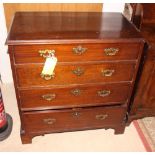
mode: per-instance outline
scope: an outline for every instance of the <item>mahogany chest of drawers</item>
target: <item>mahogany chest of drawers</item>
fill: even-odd
[[[42,135],[49,133],[80,130],[104,128],[113,128],[116,134],[123,133],[125,128],[126,122],[128,118],[128,113],[131,105],[130,101],[134,90],[137,73],[139,68],[142,55],[144,41],[132,24],[121,14],[117,13],[93,13],[89,12],[83,13],[39,12],[19,12],[15,14],[13,21],[7,40],[7,44],[9,47],[9,51],[18,105],[21,121],[21,135],[22,143],[31,143],[33,136]],[[58,60],[54,71],[54,75],[41,75],[44,64],[47,58],[53,50]]]

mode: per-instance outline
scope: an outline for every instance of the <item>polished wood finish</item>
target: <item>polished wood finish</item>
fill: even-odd
[[[155,11],[154,13],[155,8],[155,4],[151,3],[149,4],[142,4],[143,10],[143,23],[147,23],[145,22],[149,23],[147,22],[151,23],[155,23]]]
[[[132,81],[134,76],[135,68],[136,68],[135,63],[125,62],[121,62],[123,63],[110,63],[94,64],[90,64],[84,63],[86,64],[81,63],[69,65],[57,65],[54,72],[55,73],[54,77],[49,80],[46,80],[40,76],[43,68],[43,65],[30,64],[31,65],[22,65],[16,66],[16,75],[18,78],[18,86],[20,87],[24,87],[45,86],[65,85],[74,84],[80,84],[99,83],[112,82],[114,83],[119,82]],[[110,76],[104,76],[103,71],[108,69],[113,70],[114,70],[114,73]],[[78,70],[79,68],[81,71],[81,75],[78,75],[73,72]]]
[[[108,125],[114,126],[118,124],[119,123],[121,124],[125,115],[125,108],[116,107],[110,108],[98,107],[100,108],[94,108],[93,110],[90,108],[83,109],[63,110],[57,110],[42,112],[37,112],[33,113],[29,112],[25,112],[23,118],[24,116],[24,123],[25,123],[27,127],[25,130],[31,133],[40,132],[44,132],[46,131],[51,132],[52,130],[56,132],[67,130],[65,131],[69,130],[67,129],[73,130],[85,128],[89,128],[95,126],[96,126],[96,128]],[[45,119],[49,119],[49,121],[48,120],[46,121]],[[51,119],[53,119],[53,122],[50,120]],[[64,124],[65,121],[65,126]]]
[[[154,71],[155,67],[155,51],[147,51],[148,53],[147,57],[146,57],[142,72],[139,83],[138,84],[135,97],[133,103],[134,101],[130,114],[129,121],[133,121],[131,120],[134,119],[153,116],[155,115],[155,83],[154,85],[155,75]]]
[[[21,120],[21,135],[22,143],[31,143],[34,136],[43,135],[47,133],[92,129],[103,128],[107,129],[111,128],[115,129],[115,134],[119,134],[124,132],[127,119],[131,96],[133,92],[141,58],[142,57],[143,39],[139,33],[131,23],[122,15],[118,13],[96,13],[92,12],[82,13],[69,12],[65,13],[53,13],[49,12],[39,13],[30,12],[28,13],[16,13],[6,42],[9,46],[9,50],[16,92]],[[45,60],[38,52],[40,50],[48,50],[55,49],[58,62],[54,71],[54,77],[48,80],[46,80],[40,76]],[[80,46],[80,50],[74,49]]]
[[[14,15],[15,12],[19,12],[24,11],[24,12],[35,11],[35,12],[37,11],[42,12],[47,11],[51,11],[56,12],[54,11],[67,12],[65,11],[70,12],[102,12],[103,7],[103,3],[80,3],[66,3],[68,4],[62,3],[3,3],[5,14],[7,28],[9,31],[9,27],[11,26],[12,19]]]
[[[155,8],[155,4],[146,4],[140,3],[142,4],[134,4],[136,5],[132,8],[135,10],[132,16],[133,16],[132,22],[133,22],[140,31],[142,35],[146,40],[151,47],[153,46],[151,45],[155,42],[155,38],[153,34],[154,33],[155,19],[155,11],[154,13]]]
[[[73,44],[65,45],[67,44],[61,45],[42,45],[20,46],[14,46],[14,51],[15,61],[17,64],[20,63],[43,63],[45,62],[45,58],[41,57],[39,53],[40,50],[55,50],[55,54],[58,59],[58,62],[62,62],[89,61],[97,61],[126,60],[136,60],[138,57],[140,46],[138,43],[134,44],[129,42],[130,43],[123,43],[125,44],[119,43],[109,43],[103,44],[99,43],[85,44]],[[106,55],[106,54],[105,50],[109,48],[113,48],[118,49],[118,51],[115,55],[115,56]],[[76,54],[73,50],[73,48],[75,48],[79,47],[80,45],[82,48],[86,48],[86,51],[81,54]]]
[[[154,71],[155,59],[155,33],[154,29],[155,25],[155,14],[154,10],[155,8],[155,4],[145,4],[141,3],[143,4],[135,4],[134,8],[136,13],[134,15],[133,13],[133,18],[132,22],[136,25],[142,35],[146,40],[146,46],[144,49],[144,57],[142,61],[142,65],[137,82],[138,82],[135,90],[135,94],[133,97],[132,102],[130,109],[129,118],[128,122],[130,123],[132,120],[141,118],[146,117],[155,116],[155,98],[154,100],[155,92],[155,87],[154,83],[155,77]],[[136,23],[140,22],[138,27]]]
[[[33,113],[31,112],[27,112],[22,115],[23,119],[24,119],[24,123],[26,127],[25,129],[26,133],[29,133],[32,137],[36,135],[37,134],[45,134],[54,132],[58,132],[71,131],[87,129],[100,128],[106,128],[108,127],[116,129],[116,133],[119,129],[118,125],[119,123],[121,127],[121,125],[124,120],[126,112],[126,108],[114,107],[113,108],[109,107],[101,107],[97,108],[92,109],[90,108],[81,109],[63,110],[58,110],[38,112]],[[25,136],[23,133],[22,137]]]
[[[132,86],[128,83],[123,83],[125,84],[112,84],[114,85],[109,84],[101,85],[102,84],[95,85],[73,86],[61,88],[52,88],[54,89],[48,88],[44,89],[44,88],[36,89],[32,89],[32,90],[28,89],[19,91],[21,104],[20,105],[21,109],[24,111],[32,110],[49,109],[55,109],[70,108],[77,107],[90,106],[111,105],[117,105],[125,103],[127,101],[131,87]],[[110,93],[106,95],[101,96],[98,92],[106,90],[104,91],[110,91]],[[50,96],[48,99],[42,97],[46,95],[46,96]],[[34,98],[31,101],[30,98]],[[53,94],[54,97],[52,97]]]
[[[116,39],[120,39],[122,42],[127,40],[132,42],[137,41],[139,42],[141,37],[131,24],[129,24],[126,18],[122,15],[118,13],[98,13],[90,12],[84,13],[72,12],[70,13],[66,12],[60,13],[62,12],[52,12],[54,13],[48,12],[41,12],[33,13],[29,12],[25,13],[17,12],[14,19],[9,35],[7,39],[7,45],[15,45],[24,44],[28,45],[33,44],[60,44],[65,43],[69,44],[74,43],[80,43],[92,41],[109,42],[109,40],[114,41],[110,38]]]

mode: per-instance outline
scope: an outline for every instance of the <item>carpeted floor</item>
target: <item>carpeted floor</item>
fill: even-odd
[[[155,151],[155,117],[150,117],[146,118],[143,119],[139,120],[138,119],[138,123],[146,139],[149,144],[149,147],[150,145],[152,151]]]
[[[6,112],[10,114],[13,118],[13,129],[11,134],[9,138],[4,141],[0,142],[0,151],[26,151],[24,152],[31,151],[38,151],[71,152],[81,152],[79,151],[88,152],[123,152],[144,152],[147,150],[146,149],[133,123],[128,127],[126,129],[124,134],[116,135],[114,135],[114,131],[112,129],[106,130],[103,129],[95,130],[84,131],[72,132],[61,133],[49,134],[42,137],[42,136],[35,137],[32,144],[30,144],[22,145],[21,142],[19,132],[20,134],[20,121],[18,112],[16,99],[13,84],[9,84],[7,85],[3,85],[2,88],[3,98],[5,105]]]

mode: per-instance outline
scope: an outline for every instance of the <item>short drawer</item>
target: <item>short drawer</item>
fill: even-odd
[[[55,73],[54,77],[46,77],[42,77],[41,74],[43,66],[44,65],[31,64],[33,65],[19,65],[16,67],[16,71],[18,80],[18,84],[20,87],[39,86],[61,85],[76,84],[98,83],[113,82],[128,81],[132,81],[135,69],[135,64],[133,63],[127,63],[123,62],[121,63],[115,63],[95,64],[86,64],[66,65],[57,65],[55,69]]]
[[[42,88],[38,89],[23,90],[19,91],[20,98],[21,104],[20,106],[22,110],[32,110],[53,109],[64,108],[79,107],[86,106],[107,105],[112,105],[121,104],[126,102],[129,96],[129,93],[131,89],[131,85],[127,83],[123,83],[125,84],[107,84],[103,85],[85,86],[75,86],[64,88],[50,88],[46,89]]]
[[[32,112],[28,112],[22,113],[23,122],[25,127],[25,131],[29,133],[44,133],[69,131],[76,130],[96,128],[109,127],[114,127],[115,125],[122,124],[123,121],[125,117],[126,112],[126,108],[118,107],[97,107],[95,108],[75,109],[69,110],[71,109],[65,110],[52,110],[48,111]]]
[[[38,63],[46,61],[45,60],[44,56],[40,56],[39,50],[45,52],[49,50],[54,50],[59,62],[64,62],[83,61],[96,61],[115,60],[134,60],[138,58],[139,50],[139,44],[137,43],[118,43],[96,44],[92,43],[94,44],[81,44],[61,45],[36,45],[18,46],[14,46],[14,51],[15,61],[17,63]]]

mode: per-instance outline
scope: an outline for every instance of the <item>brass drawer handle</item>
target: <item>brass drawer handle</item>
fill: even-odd
[[[50,79],[54,78],[55,74],[53,73],[52,75],[47,74],[43,74],[39,75],[42,76],[40,77],[46,80],[50,80]]]
[[[108,56],[113,56],[117,54],[119,50],[118,48],[108,48],[104,49],[105,54]]]
[[[56,119],[52,118],[46,118],[48,119],[43,119],[43,122],[46,124],[51,125],[56,122]]]
[[[39,50],[38,53],[39,53],[41,57],[45,58],[50,57],[55,54],[55,50],[51,50],[45,49],[47,50]]]
[[[104,69],[101,71],[103,76],[108,77],[112,76],[115,71],[116,70],[110,69],[105,69],[104,71]]]
[[[98,114],[100,115],[96,115],[96,119],[99,120],[104,120],[109,116],[106,114]]]
[[[111,92],[109,91],[111,90],[101,90],[97,92],[98,94],[98,96],[103,97],[109,96]]]
[[[46,95],[42,95],[42,98],[47,101],[51,101],[55,99],[56,98],[56,94],[44,94]]]
[[[79,96],[81,94],[81,90],[77,89],[73,89],[75,90],[71,90],[71,93],[75,96]]]
[[[84,70],[79,67],[71,72],[74,72],[72,73],[78,76],[82,76],[80,75],[84,74]]]
[[[73,49],[73,53],[78,55],[82,55],[87,49],[88,48],[83,48],[82,46],[78,46],[74,48]]]

